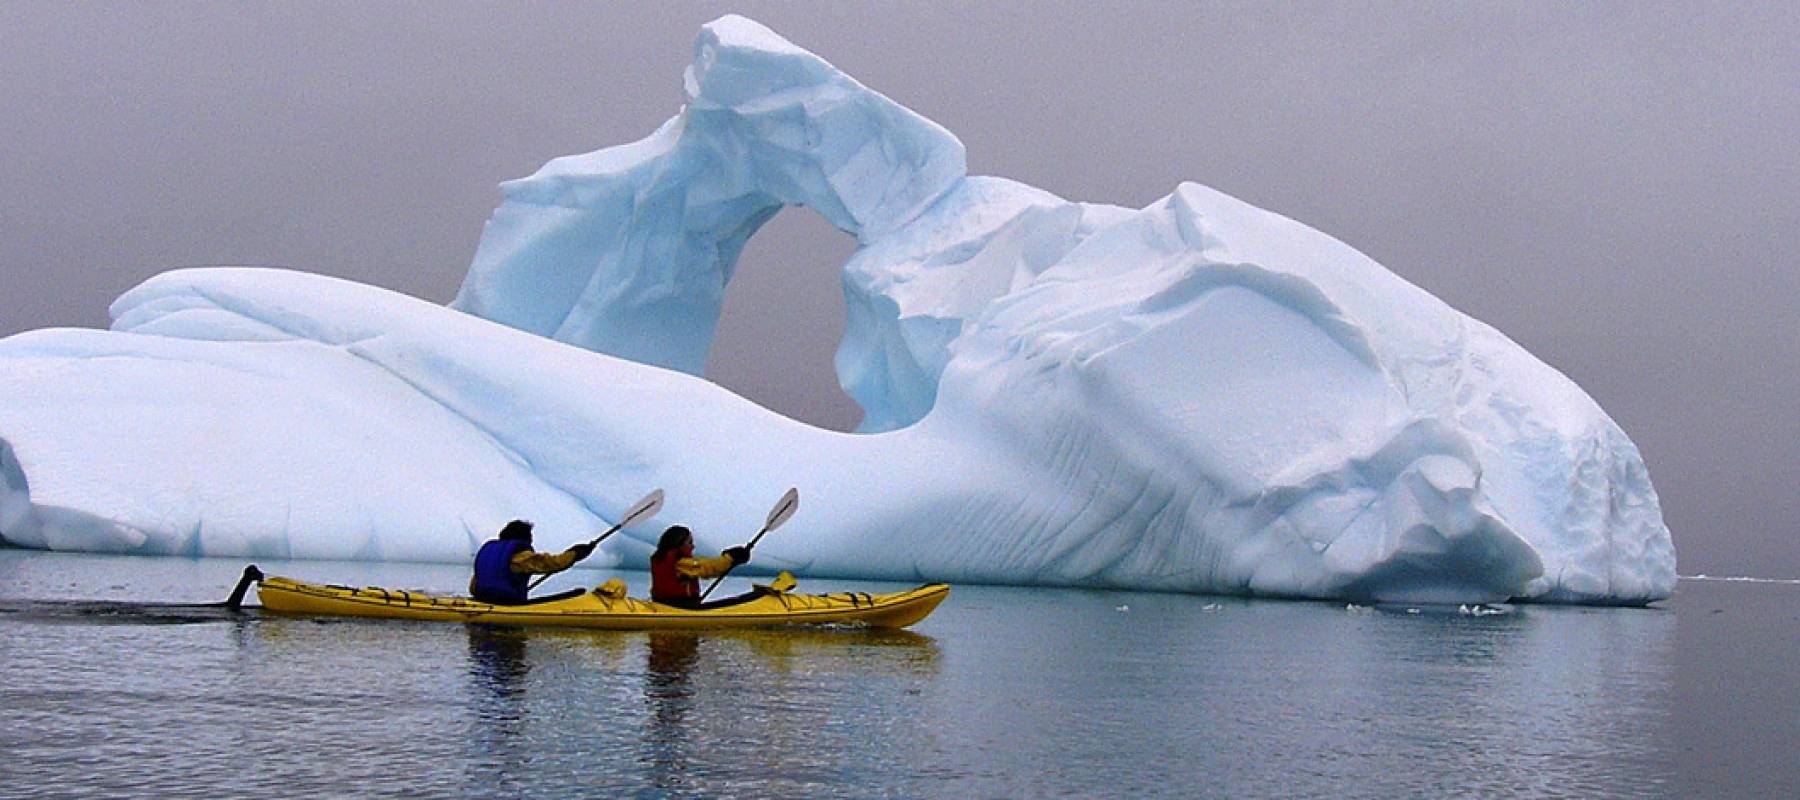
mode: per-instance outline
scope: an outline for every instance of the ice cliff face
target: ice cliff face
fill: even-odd
[[[758,566],[829,576],[1101,586],[1375,600],[1646,602],[1674,589],[1674,549],[1634,445],[1576,385],[1492,329],[1466,317],[1325,234],[1192,183],[1141,211],[1072,202],[1005,179],[965,176],[962,146],[953,136],[753,22],[728,16],[703,28],[686,79],[687,107],[644,141],[552,161],[532,177],[508,183],[453,310],[339,280],[270,270],[183,270],[154,278],[115,302],[113,331],[39,331],[0,341],[0,533],[22,546],[138,552],[460,560],[511,516],[534,517],[547,537],[586,537],[654,486],[670,493],[661,518],[614,541],[613,559],[639,565],[661,523],[687,521],[714,547],[748,534],[786,485],[802,489],[807,511],[758,549]],[[789,204],[811,207],[861,245],[843,271],[849,323],[836,360],[842,384],[868,414],[859,435],[824,432],[765,411],[699,378],[737,253],[761,224]]]

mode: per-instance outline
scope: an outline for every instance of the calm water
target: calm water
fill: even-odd
[[[1800,794],[1800,694],[1794,689],[1800,640],[1800,587],[1683,581],[1676,599],[1650,610],[1525,607],[1482,617],[1439,608],[1348,609],[1343,605],[1110,592],[959,587],[931,618],[909,631],[801,630],[687,635],[508,629],[445,624],[293,619],[189,609],[97,606],[71,600],[202,602],[223,599],[243,562],[0,552],[0,797],[301,795],[737,797],[1245,797],[1444,796],[1791,797]],[[460,589],[467,575],[456,567],[262,562],[267,571],[303,578],[410,588]],[[802,588],[884,590],[893,585],[803,581]],[[613,573],[578,572],[558,583],[597,582]],[[644,573],[617,573],[642,590]]]

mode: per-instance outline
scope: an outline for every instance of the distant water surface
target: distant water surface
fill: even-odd
[[[909,631],[785,630],[688,634],[531,630],[434,623],[318,620],[137,604],[203,603],[223,599],[244,562],[0,552],[0,797],[309,795],[527,797],[1408,797],[1419,796],[1790,797],[1798,795],[1800,586],[1683,581],[1675,599],[1650,610],[1519,607],[1476,616],[1448,607],[1380,608],[1160,594],[959,586],[933,616]],[[467,572],[451,566],[264,561],[264,570],[310,580],[457,591]],[[618,576],[642,591],[646,574],[577,571],[544,590]],[[897,585],[803,580],[801,590],[889,590]]]

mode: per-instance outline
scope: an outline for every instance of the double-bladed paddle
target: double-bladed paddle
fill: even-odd
[[[763,536],[786,522],[797,511],[798,501],[798,488],[790,488],[771,511],[762,529],[743,547],[747,551],[753,549]],[[700,596],[702,602],[737,565],[733,564],[726,572],[714,580]]]
[[[624,527],[654,515],[663,506],[664,492],[659,487],[630,508],[620,520],[620,521],[598,537],[588,542],[591,549]],[[535,588],[554,573],[547,573],[531,583],[528,588]]]

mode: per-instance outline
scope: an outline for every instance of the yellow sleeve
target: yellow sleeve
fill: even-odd
[[[717,577],[725,574],[734,566],[729,556],[720,556],[709,558],[681,558],[676,563],[676,570],[681,576],[699,579]]]
[[[568,568],[577,561],[577,555],[572,549],[559,554],[547,554],[529,550],[525,550],[515,554],[510,561],[510,570],[516,574],[533,574],[558,572]]]

